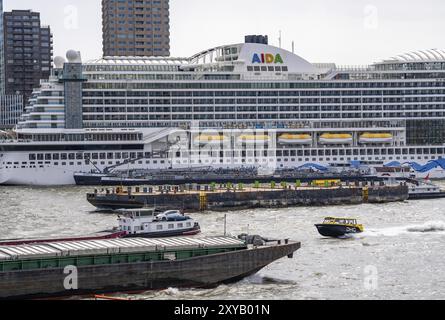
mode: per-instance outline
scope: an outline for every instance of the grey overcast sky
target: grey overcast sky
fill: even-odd
[[[295,40],[295,53],[312,62],[334,62],[342,65],[367,64],[399,54],[420,49],[445,48],[444,40],[445,20],[445,0],[439,0],[271,0],[170,0],[171,12],[171,55],[184,57],[215,46],[242,42],[245,34],[268,34],[271,44],[278,45],[278,33],[282,29],[282,47],[291,50],[291,42]],[[54,36],[55,55],[64,55],[68,49],[81,50],[83,61],[101,57],[101,0],[4,0],[4,11],[15,9],[30,9],[41,12],[42,23],[51,26]]]

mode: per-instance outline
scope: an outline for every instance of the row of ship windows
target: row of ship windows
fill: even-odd
[[[251,150],[245,151],[225,151],[217,150],[209,153],[216,154],[220,157],[234,158],[239,157],[264,156],[264,157],[276,155],[276,157],[312,157],[316,156],[320,157],[327,156],[371,156],[380,155],[384,156],[389,155],[408,155],[431,154],[436,154],[441,155],[445,154],[445,148],[403,148],[363,149],[330,149],[296,150],[259,150],[255,151]],[[117,152],[115,153],[47,153],[29,154],[29,161],[88,160],[108,160],[121,159],[126,160],[130,159],[134,160],[153,157],[152,153],[146,152]],[[181,157],[186,158],[190,156],[193,157],[210,154],[207,152],[193,151],[189,153],[176,152],[175,157]]]
[[[84,108],[83,114],[102,113],[124,114],[163,113],[170,112],[174,113],[191,112],[264,112],[270,111],[275,112],[293,112],[297,113],[304,112],[328,112],[335,111],[339,112],[356,111],[364,112],[367,111],[378,111],[382,112],[387,111],[412,111],[412,113],[416,113],[424,111],[430,111],[445,110],[445,105],[426,105],[420,106],[405,106],[398,108],[395,106],[333,106],[311,107],[285,106],[263,106],[259,107],[255,106],[231,107],[180,107],[182,108],[175,107],[171,108],[159,107],[143,108],[145,107],[135,107],[119,108],[115,107],[99,108]]]
[[[265,89],[259,87],[247,88],[238,87],[230,88],[205,88],[201,91],[191,91],[195,88],[165,88],[164,91],[151,91],[150,88],[138,88],[141,90],[131,91],[127,87],[123,87],[116,91],[106,90],[96,90],[99,89],[108,89],[107,86],[116,85],[113,83],[97,83],[91,82],[83,89],[91,89],[83,91],[83,97],[161,97],[165,98],[174,97],[223,97],[227,96],[248,97],[257,97],[266,96],[279,97],[330,96],[387,96],[410,95],[443,94],[445,83],[426,89],[429,86],[418,86],[417,90],[410,87],[405,87],[391,86],[380,89],[374,87],[362,88],[354,90],[347,88],[340,90],[335,87],[329,87],[324,90],[317,88],[300,88],[306,90],[299,90],[296,87],[293,91],[281,90],[282,89],[293,89],[295,88],[276,88],[275,86]],[[176,89],[186,89],[188,90],[174,91]],[[212,90],[225,89],[224,91],[214,91]],[[263,89],[260,91],[248,89]]]
[[[282,72],[280,71],[286,72],[288,71],[288,67],[286,66],[264,66],[247,66],[247,71],[251,72],[255,71],[256,72],[262,71],[263,72]]]
[[[332,81],[328,83],[304,82],[294,82],[296,83],[282,82],[269,83],[263,82],[238,82],[216,83],[151,83],[129,83],[125,82],[107,83],[100,83],[88,82],[83,84],[83,89],[104,89],[127,90],[164,90],[185,89],[189,90],[198,89],[281,89],[313,89],[324,88],[328,89],[343,88],[391,88],[400,87],[404,88],[415,87],[445,87],[445,82],[436,82],[428,83],[424,82],[406,83],[402,82],[398,83],[386,83],[374,82],[370,83],[362,82],[340,83],[336,83],[336,81]]]
[[[445,112],[410,112],[406,113],[402,112],[346,113],[342,113],[338,114],[334,113],[279,113],[276,111],[269,111],[269,113],[259,114],[249,112],[233,114],[234,113],[216,114],[178,114],[138,115],[83,115],[83,121],[90,122],[87,127],[129,127],[129,121],[154,121],[189,120],[280,120],[286,120],[311,119],[315,120],[320,119],[374,119],[378,118],[382,119],[393,118],[440,118],[445,117]],[[144,127],[151,123],[131,123],[131,127]],[[109,124],[95,121],[113,121],[114,123]],[[165,123],[161,123],[159,127],[166,127]],[[121,124],[114,121],[123,121]],[[173,126],[173,124],[168,125]]]
[[[55,161],[57,162],[45,161],[46,162],[41,161],[37,162],[33,161],[27,162],[3,162],[2,164],[8,168],[19,168],[20,165],[22,169],[28,166],[33,168],[38,167],[43,167],[44,165],[63,166],[76,166],[74,165],[80,166],[93,164],[94,165],[103,165],[101,166],[110,165],[118,165],[123,163],[116,161],[117,162],[109,161],[108,162],[102,161],[96,161],[90,162],[89,160],[85,160],[85,162],[79,162],[81,161],[73,162],[61,162]],[[153,165],[163,165],[167,162],[164,160],[148,160],[144,161],[137,161],[133,163],[142,165],[144,164]]]
[[[158,107],[164,106],[168,107],[177,105],[181,106],[212,105],[234,105],[281,104],[305,105],[334,104],[357,104],[359,105],[374,104],[380,105],[385,104],[398,104],[427,103],[441,103],[445,102],[445,97],[427,97],[423,96],[418,98],[386,98],[382,99],[378,98],[373,99],[359,98],[325,99],[313,98],[315,99],[301,99],[297,98],[293,99],[259,99],[255,98],[251,99],[208,99],[194,100],[190,99],[176,100],[149,100],[133,99],[129,100],[123,99],[119,100],[109,99],[83,99],[83,105],[94,105],[111,107],[112,106],[123,106]],[[39,102],[38,105],[43,105],[49,107],[45,102]]]
[[[135,152],[124,152],[122,153],[119,152],[115,153],[61,153],[41,154],[43,153],[35,154],[29,154],[29,161],[67,160],[94,160],[117,159],[132,159],[149,158],[153,155],[151,153]]]
[[[329,96],[380,96],[392,96],[429,95],[445,94],[444,90],[445,84],[434,89],[420,89],[414,90],[410,88],[400,89],[393,88],[385,90],[377,90],[373,89],[365,90],[355,90],[351,91],[345,90],[340,91],[334,90],[330,90],[320,91],[316,90],[308,91],[304,90],[288,91],[281,91],[277,90],[271,91],[192,91],[189,90],[185,91],[129,91],[125,90],[117,91],[95,91],[83,90],[83,97],[114,97],[119,98],[142,97],[156,97],[160,98],[183,97],[260,97],[264,96],[277,97],[305,97],[318,96],[322,97]]]
[[[253,158],[245,158],[227,159],[221,158],[200,160],[175,160],[173,164],[214,164],[218,162],[222,164],[266,163],[268,162],[289,163],[289,162],[296,163],[311,162],[350,161],[391,161],[395,160],[400,161],[419,161],[439,159],[441,157],[432,156],[402,157],[394,157],[382,157],[378,158],[368,157],[344,157],[338,158],[334,157],[332,158],[328,157],[324,158],[264,158],[260,159],[252,157]],[[6,169],[15,168],[42,168],[46,165],[59,166],[82,166],[91,164],[87,161],[85,162],[48,162],[13,162],[3,162],[2,164]],[[150,161],[138,161],[134,164],[143,165],[158,165],[163,166],[167,163],[171,163],[170,161],[166,162],[165,160],[158,161],[156,160]],[[107,162],[103,161],[101,162],[92,162],[92,164],[105,166],[106,165],[112,166],[121,163],[111,161]],[[282,163],[280,166],[284,166]]]
[[[415,112],[428,111],[445,110],[445,104],[443,105],[424,105],[402,106],[388,106],[374,105],[362,106],[358,105],[354,106],[274,106],[228,106],[224,107],[212,106],[207,107],[201,106],[168,107],[105,107],[85,107],[83,110],[83,114],[97,113],[120,113],[124,114],[135,113],[162,113],[203,112],[247,112],[256,111],[260,112],[264,111],[283,112],[325,112],[336,111],[340,112],[353,111],[358,111],[362,112],[367,111],[411,111]]]
[[[168,224],[167,228],[165,228],[171,230],[175,229],[175,224]],[[156,228],[157,231],[163,230],[164,226],[162,225],[157,225]],[[185,223],[177,223],[177,228],[184,228],[184,224]],[[132,231],[130,227],[123,226],[123,231]],[[191,222],[187,222],[185,225],[188,228],[192,227],[192,226]],[[141,230],[143,229],[139,226],[136,226],[135,229],[136,232]]]

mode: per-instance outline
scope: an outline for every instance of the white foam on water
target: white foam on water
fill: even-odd
[[[445,233],[445,222],[441,221],[429,221],[422,224],[405,226],[392,227],[388,228],[376,229],[370,229],[366,230],[362,234],[358,234],[354,237],[358,238],[371,237],[383,237],[381,236],[390,237],[394,237],[399,235],[408,234],[413,234],[417,233],[421,234],[430,233]]]
[[[163,293],[170,296],[176,296],[180,294],[180,290],[176,288],[169,288],[167,289],[162,291],[162,293]]]
[[[444,232],[445,230],[445,222],[441,221],[431,221],[433,222],[428,222],[422,225],[414,226],[408,228],[409,233],[410,232],[419,232],[423,233],[430,232]]]

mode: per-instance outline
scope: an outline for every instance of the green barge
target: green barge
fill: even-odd
[[[142,291],[164,289],[170,287],[209,287],[224,283],[234,282],[257,272],[269,264],[286,256],[292,257],[293,253],[300,248],[300,243],[285,240],[272,243],[261,241],[253,246],[244,241],[229,237],[212,237],[207,238],[141,239],[122,239],[66,242],[58,242],[42,244],[0,247],[0,299],[43,298],[134,291]]]

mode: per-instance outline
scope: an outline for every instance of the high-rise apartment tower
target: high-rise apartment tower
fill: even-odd
[[[169,3],[169,0],[102,0],[103,28],[103,56],[170,56],[170,51]]]
[[[13,10],[13,12],[4,12],[4,50],[5,72],[5,87],[6,95],[23,95],[25,104],[32,93],[34,88],[39,87],[41,79],[48,79],[51,73],[52,64],[53,46],[52,35],[48,26],[41,26],[40,17],[40,13],[29,10]]]

